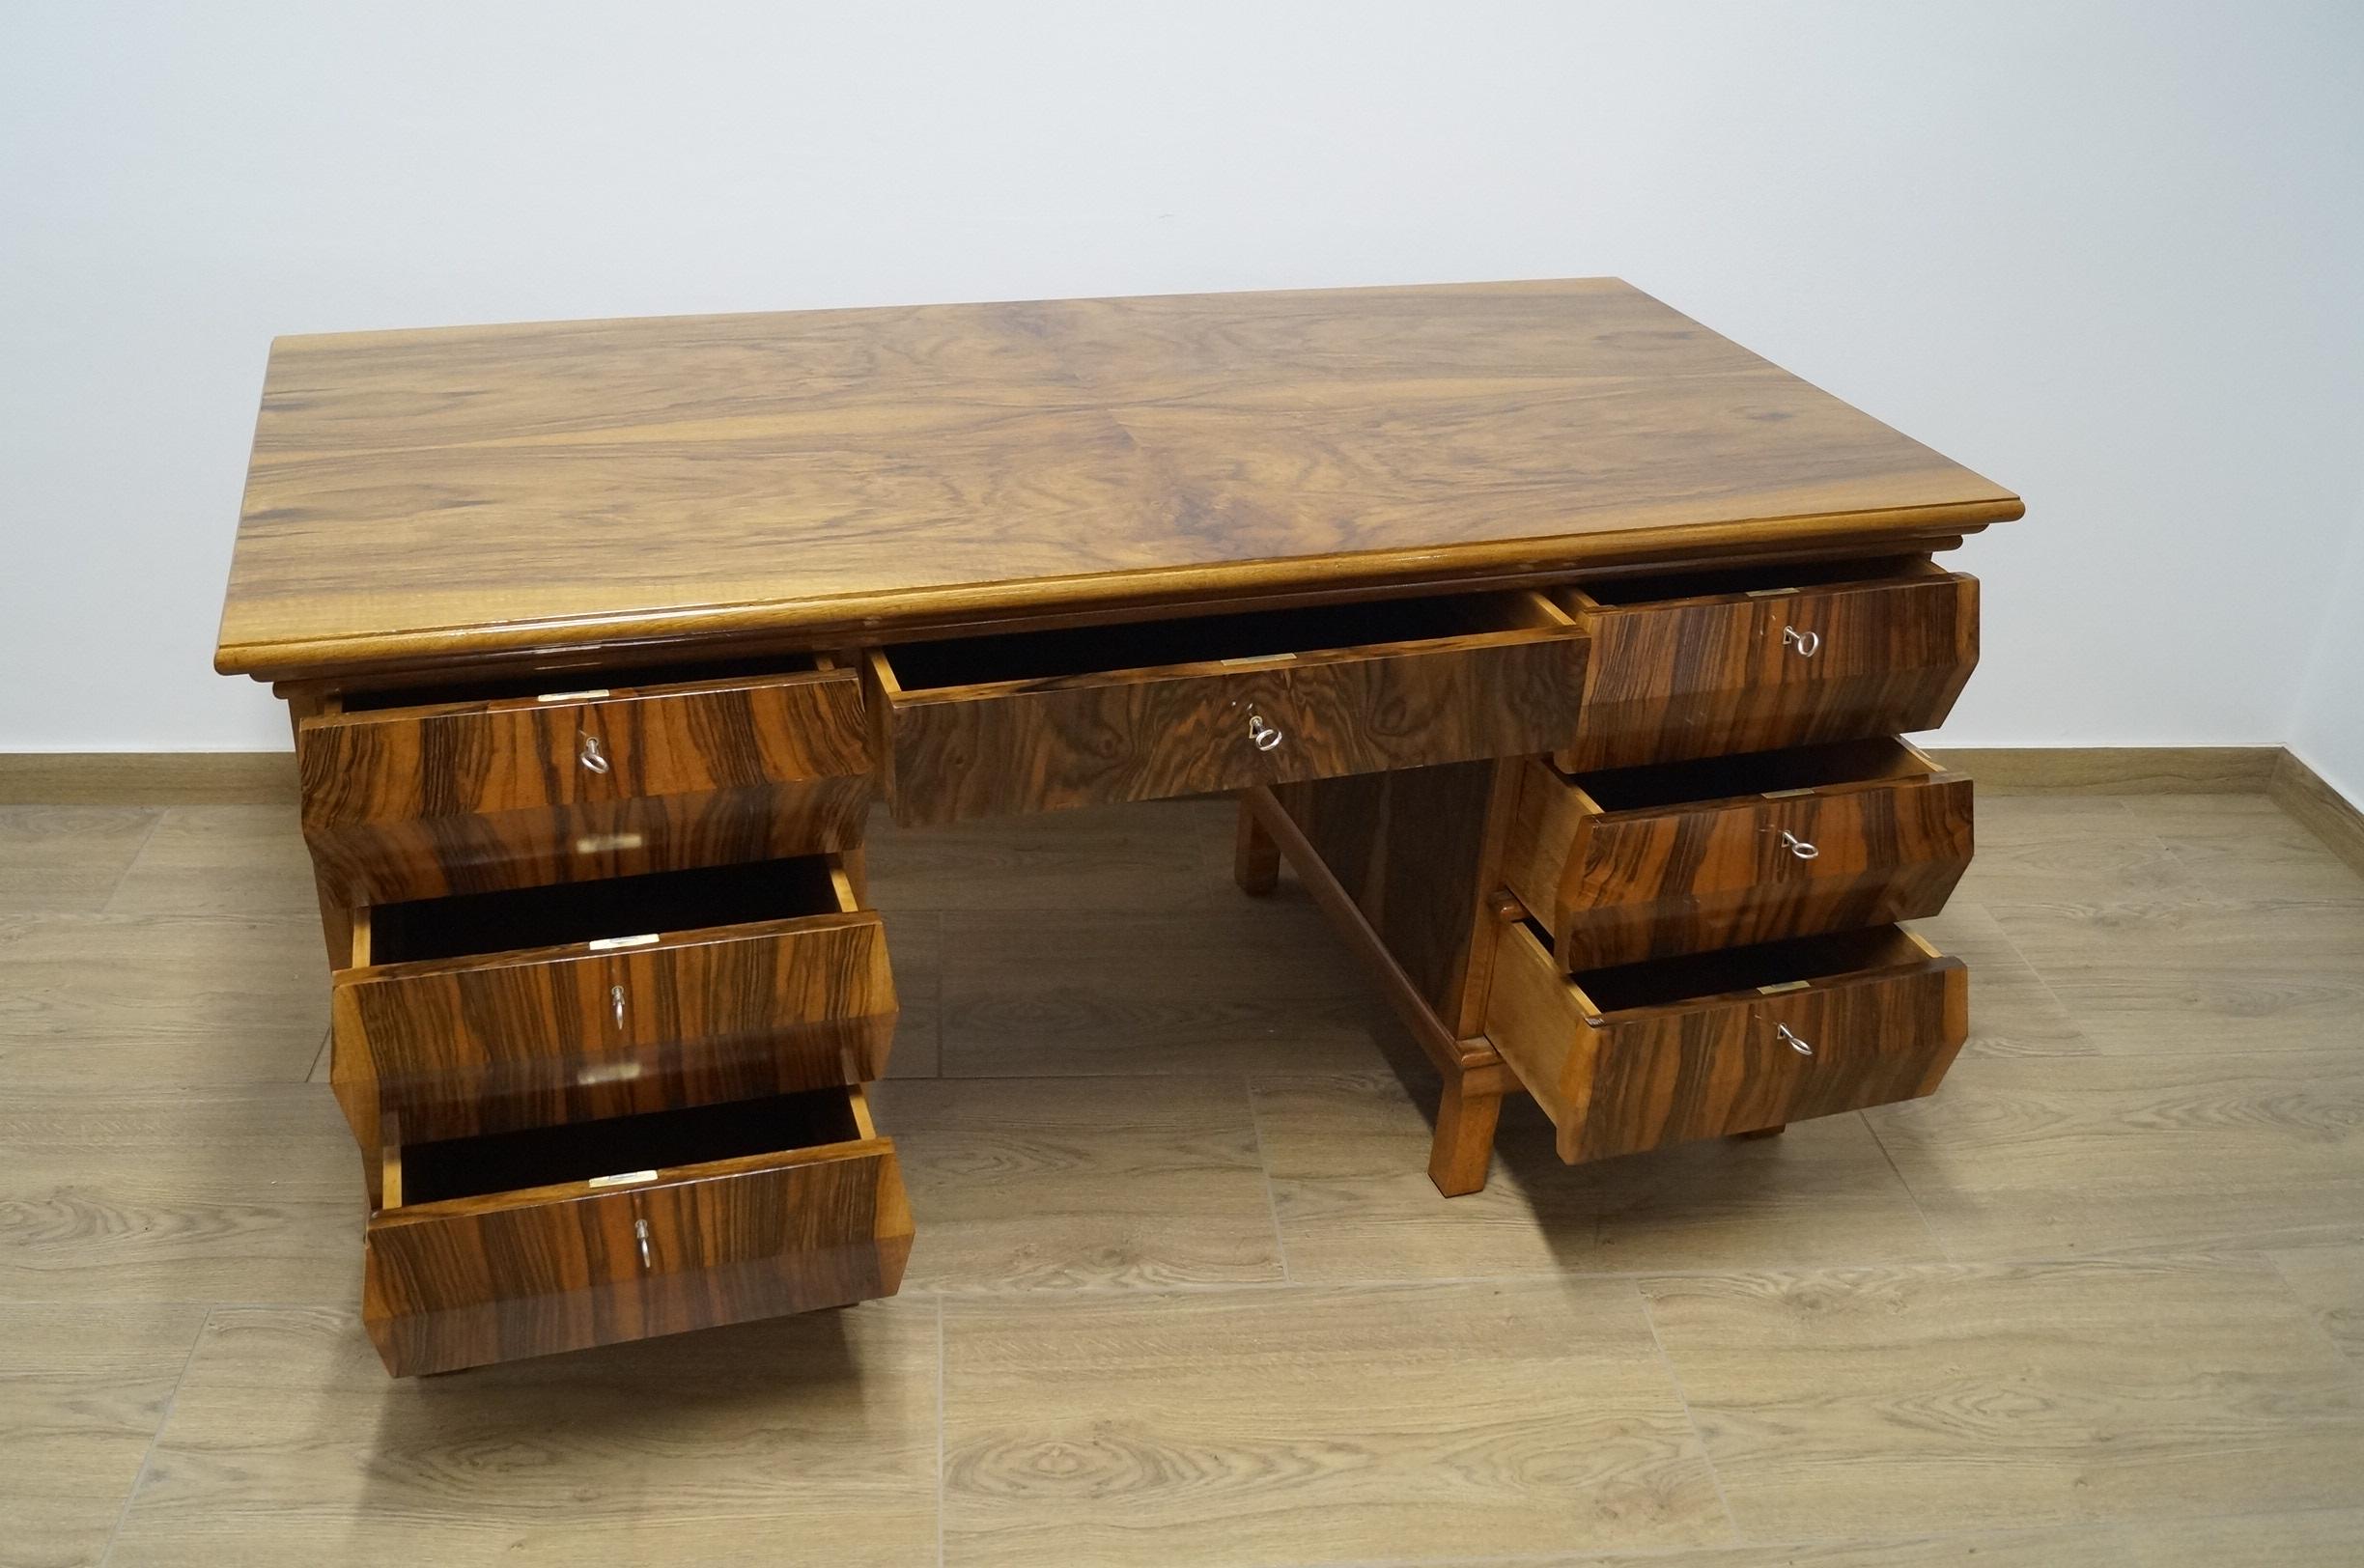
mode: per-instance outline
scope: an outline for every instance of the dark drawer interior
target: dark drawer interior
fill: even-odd
[[[403,1201],[406,1206],[801,1149],[856,1140],[860,1136],[846,1090],[831,1089],[406,1145],[402,1154]]]
[[[1880,739],[1590,772],[1573,778],[1602,810],[1610,812],[1824,788],[1871,780],[1928,776],[1931,770],[1927,760],[1897,741]]]
[[[1158,668],[1434,639],[1511,630],[1534,625],[1527,595],[1477,593],[1204,616],[1100,627],[1064,629],[897,645],[889,651],[896,681],[906,692],[1013,681],[1042,680],[1112,670]]]
[[[816,672],[820,665],[811,654],[791,654],[766,658],[666,665],[603,666],[593,669],[529,672],[431,686],[409,686],[346,692],[341,699],[342,712],[353,713],[544,697],[579,696],[589,687],[605,692],[709,682],[750,681]]]
[[[370,958],[374,965],[445,958],[839,912],[840,908],[827,856],[813,855],[380,905],[372,910]]]
[[[1576,591],[1600,606],[1625,606],[1661,601],[1750,594],[1769,594],[1800,589],[1908,580],[1930,575],[1935,570],[1926,557],[1906,556],[1813,561],[1677,574],[1657,574],[1618,578],[1588,579],[1573,585]]]
[[[1923,962],[1928,954],[1900,930],[1892,926],[1729,948],[1580,972],[1569,979],[1601,1013],[1618,1013],[1771,987],[1783,987]],[[1532,927],[1547,947],[1549,935]]]

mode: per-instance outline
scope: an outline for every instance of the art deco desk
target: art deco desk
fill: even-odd
[[[1531,1092],[1577,1162],[1930,1093],[1965,1037],[1965,972],[1898,922],[1938,910],[1971,854],[1970,785],[1895,737],[1942,721],[1977,657],[1977,584],[1930,556],[2022,510],[2017,498],[1618,281],[1587,280],[508,326],[283,339],[270,355],[216,665],[273,682],[290,706],[331,967],[334,1089],[365,1158],[365,1319],[390,1370],[420,1373],[847,1302],[895,1291],[914,1231],[893,1146],[865,1105],[896,1019],[888,928],[866,905],[861,841],[874,797],[906,825],[1217,792],[1240,795],[1239,882],[1266,892],[1285,857],[1361,956],[1443,1076],[1430,1175],[1448,1195],[1482,1185],[1501,1096]]]

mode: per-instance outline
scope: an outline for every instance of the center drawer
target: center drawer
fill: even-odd
[[[1978,661],[1978,583],[1917,558],[1810,563],[1673,576],[1603,580],[1559,591],[1562,604],[1590,632],[1592,648],[1581,734],[1554,757],[1562,771],[1573,773],[1696,757],[1751,752],[1932,729],[1942,722]]]
[[[1967,1036],[1967,971],[1915,934],[1891,926],[1562,975],[1536,929],[1522,920],[1500,929],[1485,1034],[1558,1128],[1558,1154],[1576,1162],[1763,1128],[1932,1093]]]
[[[1469,594],[942,640],[884,649],[871,655],[872,707],[896,821],[916,824],[1221,791],[1546,750],[1576,736],[1587,643],[1570,617],[1541,594],[1522,591]]]
[[[862,908],[837,856],[806,857],[366,908],[357,912],[351,962],[332,978],[332,1081],[365,1149],[379,1145],[379,1117],[393,1113],[410,1137],[449,1137],[868,1080],[884,1072],[898,1010],[880,916]]]
[[[303,832],[323,876],[352,904],[576,881],[850,848],[858,844],[871,791],[869,749],[858,671],[804,654],[720,670],[690,668],[602,672],[592,680],[545,675],[455,688],[346,694],[296,724]]]
[[[1514,894],[1549,932],[1560,967],[1572,971],[1791,937],[1872,926],[1937,914],[1967,868],[1973,849],[1972,783],[1900,740],[1878,740],[1568,776],[1538,758],[1524,766],[1506,852],[1505,877]]]
[[[363,1321],[393,1375],[421,1374],[839,1305],[895,1293],[914,1233],[894,1145],[877,1134],[860,1088],[839,1088],[470,1138],[388,1144],[380,1184],[383,1197],[365,1229]]]

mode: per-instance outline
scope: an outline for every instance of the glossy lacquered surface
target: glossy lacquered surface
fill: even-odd
[[[363,1319],[390,1372],[405,1376],[635,1339],[891,1295],[898,1286],[914,1231],[893,1144],[876,1134],[860,1089],[855,1088],[718,1107],[711,1127],[656,1127],[662,1115],[560,1129],[566,1147],[519,1150],[523,1135],[389,1149],[381,1206],[370,1218],[364,1247]],[[717,1152],[753,1142],[761,1151],[636,1169],[651,1146]],[[451,1193],[406,1202],[425,1163]],[[576,1170],[580,1176],[506,1189],[502,1181]]]
[[[1933,1091],[1967,1037],[1967,973],[1962,964],[1896,927],[1765,945],[1564,976],[1532,926],[1516,921],[1503,926],[1487,1017],[1487,1035],[1555,1124],[1560,1158],[1574,1162],[1765,1129]]]
[[[886,1071],[898,1010],[885,931],[834,860],[817,858],[600,884],[367,909],[356,927],[354,963],[333,975],[331,1008],[336,1078],[359,1135],[375,1140],[381,1117],[398,1117],[406,1137],[445,1138],[866,1081]]]
[[[858,842],[869,796],[870,756],[857,672],[800,658],[707,681],[600,671],[493,686],[500,696],[473,696],[466,685],[343,697],[296,723],[304,831],[324,878],[354,902],[370,903],[711,865],[849,848]]]
[[[917,826],[1229,792],[1243,799],[1233,874],[1259,895],[1291,864],[1443,1078],[1428,1173],[1449,1195],[1484,1186],[1503,1094],[1527,1086],[1558,1122],[1564,1158],[1596,1159],[1927,1093],[1962,1037],[1960,969],[1882,924],[1940,907],[1969,854],[1968,788],[1886,738],[1941,720],[1977,659],[1977,585],[1927,558],[2021,509],[2016,498],[1613,279],[475,328],[283,341],[271,356],[216,665],[277,680],[296,723],[304,822],[334,975],[331,1080],[362,1151],[371,1204],[363,1315],[393,1370],[441,1370],[891,1294],[912,1234],[895,1160],[859,1088],[884,1071],[898,1011],[885,923],[865,906],[864,808]],[[1663,770],[1728,760],[1743,775],[1842,742],[1857,749],[1802,780],[1684,784]],[[971,896],[1015,930],[1029,908],[982,877]],[[921,968],[988,963],[918,928]],[[1140,976],[1121,984],[1114,1034],[1134,1030]],[[1029,1029],[1044,1007],[1029,992],[999,1014]]]
[[[1568,773],[1700,757],[1746,753],[1933,729],[1944,720],[1978,661],[1977,580],[1909,557],[1893,562],[1835,562],[1598,583],[1562,590],[1559,598],[1591,638],[1582,734],[1553,761]]]
[[[1047,810],[1416,768],[1546,749],[1576,735],[1587,645],[1571,619],[1539,593],[1510,592],[1177,621],[1136,627],[939,642],[873,655],[873,697],[891,765],[886,789],[900,823],[943,822],[1013,811]]]
[[[1904,742],[1880,740],[1569,777],[1539,757],[1524,763],[1503,868],[1507,885],[1551,936],[1554,954],[1562,969],[1573,971],[1791,937],[1858,929],[1937,914],[1971,862],[1974,827],[1971,779],[1944,770]]]
[[[2021,514],[2018,498],[1619,281],[1587,279],[450,328],[280,339],[267,372],[216,663],[223,672],[304,676],[516,654],[777,636],[865,641],[909,626],[1188,603],[1227,607],[1265,594],[1425,583],[1729,551],[1955,535]]]

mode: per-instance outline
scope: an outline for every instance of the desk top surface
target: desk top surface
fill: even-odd
[[[2021,515],[2017,497],[1615,279],[984,304],[452,328],[279,339],[270,354],[217,653],[220,670],[280,678],[644,643],[852,639],[928,626],[1486,579],[1708,552],[1956,533]]]

